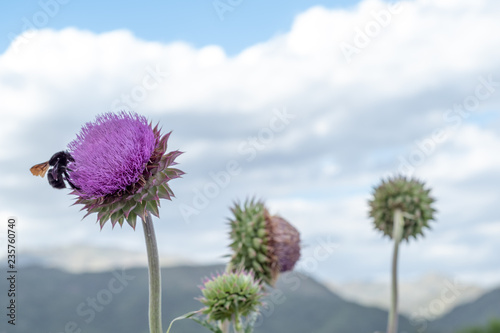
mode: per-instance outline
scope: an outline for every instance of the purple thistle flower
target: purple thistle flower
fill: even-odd
[[[279,216],[270,216],[270,225],[272,230],[271,234],[273,235],[272,240],[274,252],[278,260],[278,265],[280,272],[292,271],[300,256],[300,234],[293,226],[284,219]]]
[[[146,118],[135,113],[122,112],[118,114],[108,113],[97,116],[95,121],[86,123],[82,128],[76,139],[69,143],[68,150],[56,153],[48,161],[33,166],[30,170],[33,175],[42,177],[48,172],[47,178],[51,186],[60,189],[65,188],[67,183],[74,190],[70,193],[77,196],[75,204],[82,204],[87,211],[86,216],[97,212],[97,220],[102,228],[109,219],[113,227],[118,223],[122,226],[125,220],[135,229],[137,217],[142,218],[148,256],[149,276],[149,324],[151,332],[162,332],[161,309],[161,278],[158,252],[151,215],[159,216],[160,198],[169,199],[174,195],[167,182],[173,179],[178,178],[185,173],[171,166],[178,164],[174,161],[182,152],[176,151],[166,153],[169,133],[162,136],[157,125],[153,128]]]
[[[68,145],[69,151],[76,161],[70,164],[72,182],[81,189],[80,192],[83,198],[97,198],[123,190],[137,181],[142,174],[151,156],[157,141],[154,134],[145,117],[130,113],[121,112],[120,114],[107,113],[97,117],[96,121],[85,124],[75,140]]]
[[[145,219],[147,212],[159,217],[160,198],[169,199],[174,195],[167,183],[172,179],[179,177],[185,173],[170,166],[176,165],[175,160],[182,152],[176,150],[166,154],[167,143],[170,133],[162,136],[157,125],[153,128],[146,118],[134,113],[122,112],[118,114],[108,113],[98,116],[95,121],[85,124],[75,140],[68,145],[69,151],[74,160],[68,166],[69,179],[77,188],[71,193],[77,195],[76,204],[83,204],[87,212],[86,216],[92,213],[98,213],[97,218],[102,228],[107,220],[111,220],[113,226],[118,222],[121,226],[125,220],[135,229],[137,216]]]

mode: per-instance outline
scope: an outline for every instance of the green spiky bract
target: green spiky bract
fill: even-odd
[[[156,146],[142,174],[137,182],[129,186],[123,191],[93,199],[87,199],[79,195],[78,189],[71,193],[78,196],[74,204],[84,204],[82,210],[86,209],[87,213],[84,217],[97,212],[97,220],[102,228],[109,219],[113,227],[118,223],[122,226],[125,220],[131,227],[135,229],[137,217],[145,220],[147,211],[159,218],[160,197],[161,198],[170,200],[174,195],[167,182],[173,179],[181,177],[184,173],[181,170],[171,167],[177,164],[174,160],[183,152],[177,151],[166,153],[167,147],[167,141],[171,133],[170,132],[162,136],[157,124],[153,130],[156,140]]]
[[[233,271],[239,269],[252,270],[258,279],[272,286],[281,272],[292,270],[300,255],[300,234],[294,227],[281,217],[270,215],[263,202],[252,199],[247,201],[242,205],[238,203],[231,209],[234,217],[229,220],[231,229],[230,233],[232,254],[228,268]]]
[[[255,280],[254,274],[244,271],[239,271],[235,272],[226,272],[206,281],[202,288],[203,297],[199,298],[200,302],[206,306],[202,309],[202,313],[207,315],[209,320],[225,322],[233,320],[239,321],[240,316],[245,317],[256,311],[261,304],[261,298],[263,297],[262,288],[258,280]]]
[[[374,220],[375,227],[391,238],[393,238],[394,214],[397,209],[403,212],[404,222],[402,238],[408,241],[412,235],[415,239],[419,235],[423,235],[423,228],[429,228],[429,221],[434,220],[434,213],[437,211],[431,206],[435,200],[430,196],[430,189],[426,189],[424,183],[414,178],[409,179],[402,175],[382,180],[381,184],[374,188],[373,197],[369,202],[370,210],[369,214]]]

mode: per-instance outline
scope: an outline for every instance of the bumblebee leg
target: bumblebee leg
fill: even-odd
[[[65,171],[63,172],[64,176],[65,179],[71,187],[73,189],[80,190],[80,188],[74,185],[69,179],[70,178],[68,173],[66,172],[68,171]]]
[[[66,187],[66,186],[62,178],[57,177],[57,173],[52,169],[50,169],[47,175],[47,177],[49,184],[53,187],[58,189],[62,189]],[[56,175],[56,177],[54,177],[54,172]]]

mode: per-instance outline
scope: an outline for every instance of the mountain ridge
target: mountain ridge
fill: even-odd
[[[68,327],[73,327],[75,332],[96,333],[112,332],[131,333],[147,333],[148,276],[147,269],[143,267],[120,269],[101,272],[71,273],[58,269],[32,266],[20,269],[17,278],[19,312],[17,328],[19,332],[66,333]],[[298,272],[289,272],[281,276],[275,288],[267,290],[265,305],[261,308],[254,333],[278,332],[343,333],[384,332],[386,327],[387,312],[379,308],[360,305],[346,300],[312,278]],[[201,296],[199,288],[204,277],[224,271],[224,265],[199,266],[195,264],[162,268],[164,327],[168,325],[173,318],[203,307],[195,298]],[[400,333],[453,333],[465,327],[485,325],[492,318],[500,318],[500,287],[471,303],[463,304],[441,318],[431,321],[424,318],[408,318],[400,315]],[[199,333],[206,332],[202,327],[189,320],[184,320],[175,323],[171,333]],[[0,290],[7,290],[7,280],[0,278]],[[0,306],[6,306],[4,297]]]

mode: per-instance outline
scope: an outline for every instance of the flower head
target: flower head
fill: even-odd
[[[113,226],[118,222],[121,226],[125,220],[134,228],[137,216],[144,218],[148,211],[158,217],[159,198],[171,199],[173,193],[167,184],[169,180],[180,177],[184,172],[170,167],[176,164],[173,160],[182,153],[178,151],[166,153],[168,137],[171,133],[161,136],[158,125],[153,128],[146,118],[134,113],[122,112],[118,114],[108,113],[97,116],[96,121],[85,124],[75,140],[68,145],[69,152],[75,161],[68,165],[70,180],[78,188],[71,193],[78,195],[75,204],[83,204],[88,212],[86,216],[92,213],[98,213],[97,218],[102,228],[106,221],[110,219]]]
[[[86,198],[97,198],[125,190],[129,185],[137,182],[142,175],[156,145],[156,138],[152,129],[148,124],[145,117],[134,114],[123,113],[119,114],[108,113],[98,117],[96,121],[85,125],[76,139],[68,145],[70,153],[76,161],[69,166],[72,170],[71,177],[74,184],[81,189],[82,196]]]
[[[402,237],[408,241],[410,236],[416,238],[419,234],[423,236],[423,229],[429,226],[428,222],[434,219],[434,213],[436,210],[431,206],[435,200],[430,195],[430,189],[425,189],[425,184],[416,179],[408,179],[403,176],[397,176],[386,180],[382,180],[381,184],[374,188],[373,198],[369,201],[370,209],[369,216],[373,218],[375,223],[375,227],[380,230],[386,235],[393,238],[394,214],[397,209],[403,212],[404,222]]]
[[[230,236],[232,241],[230,246],[233,251],[230,262],[230,266],[236,269],[242,268],[246,270],[253,270],[257,278],[273,286],[278,277],[279,273],[292,270],[295,264],[300,257],[300,234],[293,226],[284,219],[278,216],[271,216],[265,206],[263,202],[251,200],[246,201],[244,205],[237,204],[232,209],[235,218],[229,220],[231,229]]]
[[[255,280],[253,273],[242,271],[235,272],[228,272],[205,280],[204,284],[201,288],[203,296],[198,300],[206,306],[201,312],[207,315],[210,320],[219,321],[232,320],[233,316],[247,316],[258,309],[261,304],[261,298],[263,297],[262,288],[259,282]]]

